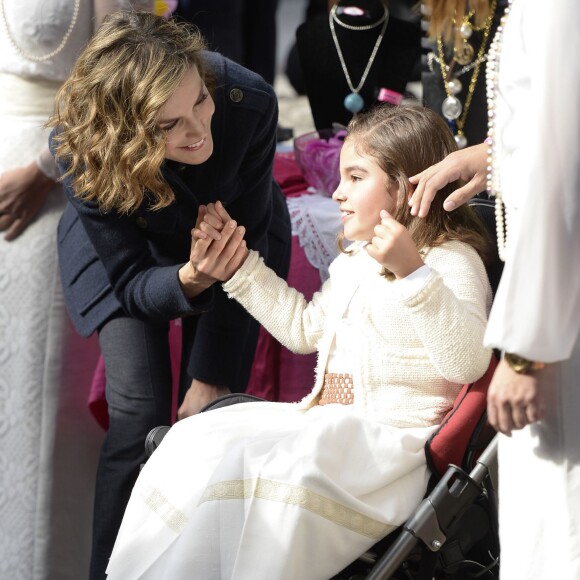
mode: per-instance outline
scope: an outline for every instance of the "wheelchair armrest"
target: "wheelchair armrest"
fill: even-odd
[[[155,451],[170,428],[170,426],[159,426],[152,429],[148,434],[145,441],[145,452],[148,458],[150,457],[154,451]]]

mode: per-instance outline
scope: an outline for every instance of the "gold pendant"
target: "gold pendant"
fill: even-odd
[[[474,50],[472,46],[466,41],[464,39],[462,45],[459,49],[455,48],[454,53],[454,60],[461,65],[466,65],[473,61],[474,54]]]

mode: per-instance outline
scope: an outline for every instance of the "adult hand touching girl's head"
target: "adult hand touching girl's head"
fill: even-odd
[[[443,160],[410,177],[409,182],[416,186],[413,194],[409,200],[412,215],[426,218],[434,198],[451,183],[461,181],[463,185],[459,186],[451,193],[447,192],[442,207],[447,211],[452,211],[486,189],[488,146],[484,143],[453,152]]]
[[[457,150],[457,146],[447,126],[436,113],[426,108],[407,106],[390,107],[380,106],[367,113],[354,117],[348,127],[348,133],[341,152],[341,181],[332,198],[339,203],[344,226],[343,235],[348,240],[369,242],[366,251],[385,268],[387,278],[404,278],[422,266],[421,250],[439,245],[448,240],[457,239],[467,241],[482,254],[486,254],[487,246],[484,229],[470,209],[466,206],[449,215],[444,206],[445,197],[459,187],[460,171],[455,177],[446,174],[445,183],[440,184],[441,194],[430,200],[431,209],[427,217],[419,217],[417,209],[411,201],[417,197],[417,191],[413,192],[408,176],[417,176]]]

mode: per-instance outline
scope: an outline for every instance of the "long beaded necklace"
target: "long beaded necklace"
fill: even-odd
[[[52,58],[61,52],[67,43],[77,21],[80,8],[80,0],[75,0],[73,10],[71,21],[59,45],[49,53],[41,56],[33,55],[20,47],[10,32],[6,16],[5,9],[4,0],[0,0],[0,9],[3,26],[8,40],[16,52],[28,60],[36,62],[43,62]]]
[[[359,93],[364,85],[381,43],[388,24],[389,15],[385,5],[383,16],[378,21],[370,25],[358,26],[348,25],[342,22],[337,18],[336,13],[337,5],[334,5],[329,14],[329,22],[331,33],[341,65],[347,83],[351,92],[344,98],[344,107],[350,112],[355,114],[361,111],[364,107],[364,101]],[[335,30],[334,22],[345,28],[356,31],[369,30],[379,26],[382,22],[382,27],[358,86],[354,87],[351,80]]]
[[[438,56],[437,60],[440,66],[445,91],[447,96],[442,103],[442,113],[449,123],[454,135],[458,148],[463,149],[467,144],[467,139],[464,133],[464,128],[479,75],[481,65],[485,60],[487,42],[492,26],[497,0],[492,0],[490,7],[490,13],[484,24],[482,38],[478,53],[473,65],[473,69],[464,105],[463,106],[457,96],[463,88],[458,74],[452,75],[454,66],[446,66],[445,61],[443,39],[441,35],[437,38]],[[474,14],[472,10],[466,16],[459,30],[463,42],[460,49],[454,49],[454,55],[452,65],[456,62],[466,66],[473,58],[474,52],[473,47],[467,41],[471,36],[474,29],[469,20]]]
[[[499,69],[499,63],[504,30],[510,10],[512,0],[509,0],[508,5],[501,19],[496,33],[489,50],[486,74],[487,91],[488,133],[485,141],[488,147],[487,188],[488,193],[495,197],[495,210],[498,253],[501,260],[505,262],[506,254],[507,230],[507,219],[501,191],[500,175],[497,157],[496,129],[495,114],[498,88],[497,84]]]

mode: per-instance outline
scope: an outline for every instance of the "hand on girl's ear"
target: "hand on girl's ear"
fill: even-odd
[[[398,222],[385,210],[380,211],[381,223],[374,228],[374,236],[366,248],[368,253],[384,267],[394,273],[397,278],[404,278],[423,265],[423,261],[415,244],[408,230]]]

